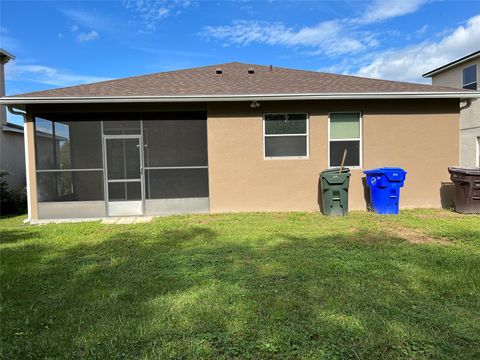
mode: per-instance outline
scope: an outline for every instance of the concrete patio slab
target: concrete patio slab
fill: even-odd
[[[147,223],[151,222],[154,217],[152,216],[139,216],[135,217],[114,217],[92,218],[82,218],[60,219],[52,219],[32,220],[28,222],[31,225],[41,225],[61,223],[69,223],[92,222],[96,222],[100,221],[102,225],[103,224],[111,225],[114,224],[134,224]]]

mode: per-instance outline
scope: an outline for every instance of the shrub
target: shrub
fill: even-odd
[[[19,190],[12,190],[8,189],[8,184],[5,178],[9,173],[5,171],[0,171],[0,215],[3,216],[8,215],[21,214],[25,213],[27,209],[26,194],[26,188],[24,187]]]

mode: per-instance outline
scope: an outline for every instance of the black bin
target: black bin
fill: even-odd
[[[454,185],[454,196],[455,210],[460,213],[480,213],[480,168],[471,168],[449,167],[449,172]]]

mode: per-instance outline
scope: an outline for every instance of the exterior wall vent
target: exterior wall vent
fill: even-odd
[[[222,68],[216,68],[216,74],[222,75],[223,73],[223,72]]]
[[[248,70],[248,74],[254,74],[254,72],[255,72],[253,67],[249,67]]]

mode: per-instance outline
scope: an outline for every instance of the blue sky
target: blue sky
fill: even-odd
[[[386,0],[380,1],[187,1],[63,1],[0,1],[0,47],[16,55],[17,59],[6,66],[7,95],[149,73],[234,61],[307,69],[407,81],[423,81],[421,74],[454,59],[480,49],[480,1]]]

